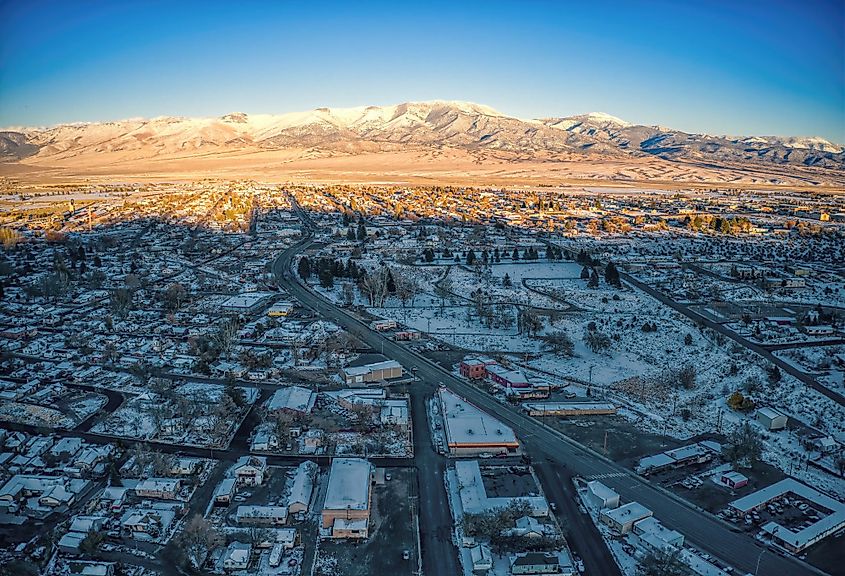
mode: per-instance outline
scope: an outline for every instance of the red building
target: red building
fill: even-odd
[[[462,361],[459,366],[459,370],[461,375],[467,378],[474,379],[483,379],[487,374],[487,367],[497,365],[497,364],[494,360],[487,358],[469,358]]]

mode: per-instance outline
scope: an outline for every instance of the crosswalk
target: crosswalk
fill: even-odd
[[[608,473],[589,476],[586,477],[587,480],[597,480],[613,478],[621,478],[627,476],[627,474],[623,472],[615,472],[613,473]]]

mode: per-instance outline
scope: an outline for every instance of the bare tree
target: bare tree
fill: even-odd
[[[392,269],[392,273],[396,289],[396,294],[402,303],[404,308],[410,299],[412,306],[419,291],[419,285],[417,279],[412,275],[408,273],[404,270],[397,267]]]
[[[239,329],[239,323],[233,318],[229,318],[220,323],[216,332],[213,337],[215,343],[222,354],[229,358],[234,347]]]
[[[447,275],[435,284],[435,291],[440,300],[440,309],[442,315],[446,298],[451,296],[453,284],[451,280],[448,276],[448,271]]]
[[[379,267],[374,270],[367,272],[362,279],[362,285],[364,292],[368,298],[370,306],[379,307],[383,306],[387,294],[388,274],[387,268],[383,267]]]
[[[185,525],[184,529],[177,539],[178,544],[177,548],[185,552],[188,560],[193,567],[198,569],[204,563],[209,552],[219,543],[221,539],[220,535],[208,520],[204,519],[200,514],[195,514]]]

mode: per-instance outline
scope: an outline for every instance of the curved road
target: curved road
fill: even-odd
[[[687,539],[698,547],[744,572],[754,573],[759,558],[759,576],[801,576],[822,573],[813,567],[792,557],[785,557],[768,552],[747,534],[734,532],[732,526],[680,498],[528,416],[502,404],[486,393],[453,376],[435,363],[374,331],[362,322],[300,283],[290,272],[293,258],[312,243],[310,229],[306,237],[280,254],[273,264],[273,270],[279,284],[302,304],[334,322],[375,349],[383,349],[384,353],[407,368],[418,367],[417,376],[422,381],[413,385],[425,393],[416,395],[414,409],[417,414],[424,397],[433,393],[434,387],[441,382],[450,389],[511,426],[520,438],[525,450],[535,461],[542,459],[566,467],[575,474],[585,477],[602,476],[602,482],[613,488],[627,501],[638,501],[652,510],[662,523],[684,534]],[[420,511],[423,566],[428,574],[459,574],[455,556],[438,553],[444,543],[445,530],[452,530],[442,482],[443,464],[430,448],[430,437],[420,418],[415,418],[415,441],[424,444],[417,449],[416,456],[420,477]]]

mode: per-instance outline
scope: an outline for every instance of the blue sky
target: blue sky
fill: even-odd
[[[324,106],[350,106],[436,99],[467,100],[486,104],[512,115],[529,118],[603,111],[636,123],[659,124],[690,131],[726,134],[818,135],[845,143],[845,2],[816,0],[790,2],[737,0],[620,2],[392,2],[127,2],[0,0],[0,126],[35,125],[167,115],[204,116],[233,112],[278,113]]]

